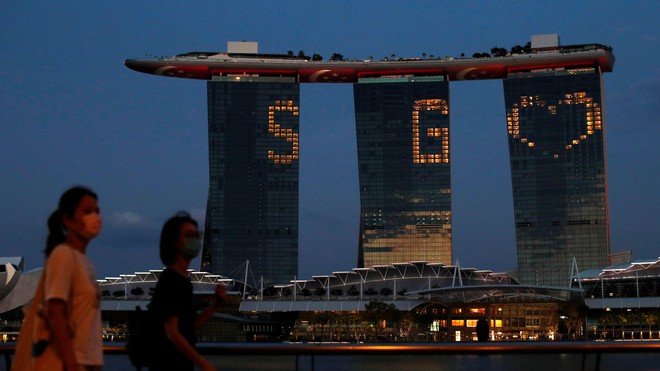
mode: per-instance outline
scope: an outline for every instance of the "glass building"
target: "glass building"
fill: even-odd
[[[202,269],[227,276],[249,261],[250,273],[257,279],[263,278],[266,285],[287,283],[297,275],[298,263],[299,85],[295,78],[271,77],[228,76],[215,78],[207,83],[208,107],[209,165],[210,184],[204,241]]]
[[[569,284],[573,258],[575,257],[579,271],[607,266],[610,249],[609,222],[601,73],[596,67],[510,74],[504,81],[505,102],[513,193],[519,277],[521,283],[540,285],[554,285],[565,286]]]
[[[432,77],[364,78],[354,84],[354,96],[357,136],[360,197],[361,206],[358,267],[368,267],[399,262],[424,261],[452,264],[451,223],[451,196],[449,142],[449,93],[448,82],[441,76]]]

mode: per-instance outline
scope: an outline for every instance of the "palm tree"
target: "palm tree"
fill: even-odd
[[[610,337],[613,338],[614,336],[615,317],[614,316],[611,312],[608,312],[600,317],[598,322],[602,325],[604,330],[607,331],[607,326],[610,325],[612,326],[612,329]]]
[[[652,339],[652,330],[651,330],[653,325],[657,325],[660,318],[656,313],[650,312],[648,312],[644,314],[644,323],[648,326],[649,338],[650,339]]]
[[[624,313],[620,313],[615,316],[615,321],[620,325],[621,329],[621,339],[625,338],[624,332],[625,326],[625,325],[629,323],[629,316]]]

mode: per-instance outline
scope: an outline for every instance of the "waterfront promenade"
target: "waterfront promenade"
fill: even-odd
[[[423,370],[427,371],[442,370],[520,370],[549,371],[592,370],[613,371],[660,370],[660,341],[610,341],[606,342],[522,342],[452,343],[327,344],[245,343],[203,343],[198,345],[199,350],[214,363],[220,370],[249,371],[270,370],[329,371]],[[105,371],[132,370],[123,344],[115,343],[105,345]],[[13,344],[0,345],[0,370],[8,369],[7,356],[13,353]]]

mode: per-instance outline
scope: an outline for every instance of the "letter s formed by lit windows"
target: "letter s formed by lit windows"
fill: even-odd
[[[293,104],[293,100],[276,100],[274,105],[268,107],[268,132],[276,138],[282,138],[291,144],[291,150],[287,153],[275,153],[275,150],[267,150],[268,159],[272,161],[276,164],[282,164],[287,165],[298,160],[299,152],[299,133],[295,132],[293,128],[283,128],[279,122],[276,122],[276,116],[280,118],[282,114],[291,114],[292,116],[297,118],[299,114],[299,106]]]

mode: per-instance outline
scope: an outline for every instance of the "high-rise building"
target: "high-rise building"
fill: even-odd
[[[448,82],[441,76],[434,77],[364,78],[354,84],[354,94],[357,138],[361,210],[360,215],[360,238],[358,258],[358,266],[362,267],[412,261],[425,261],[452,264],[451,223],[451,196],[449,142],[449,93]]]
[[[580,270],[605,267],[610,250],[609,221],[601,73],[598,66],[568,69],[562,68],[531,72],[511,73],[504,81],[505,99],[513,192],[519,277],[522,283],[544,285],[568,285],[574,257]]]
[[[293,77],[244,77],[215,77],[207,83],[208,105],[209,167],[210,184],[205,233],[205,249],[202,260],[204,269],[228,275],[249,260],[251,274],[257,279],[263,276],[265,284],[288,283],[298,272],[298,254],[299,85]]]
[[[452,223],[449,143],[449,81],[503,79],[509,140],[519,272],[522,283],[567,286],[574,257],[580,270],[606,266],[610,248],[601,74],[613,70],[614,56],[610,47],[598,44],[560,46],[558,35],[533,35],[530,45],[497,51],[487,58],[402,58],[395,60],[329,60],[290,54],[259,54],[256,42],[229,43],[227,52],[192,52],[164,58],[126,60],[126,66],[139,72],[190,79],[211,80],[208,84],[210,182],[202,268],[225,276],[249,260],[252,272],[270,283],[287,283],[296,276],[298,261],[298,131],[299,83],[354,83],[361,209],[358,263],[360,267],[415,261],[452,264]]]

